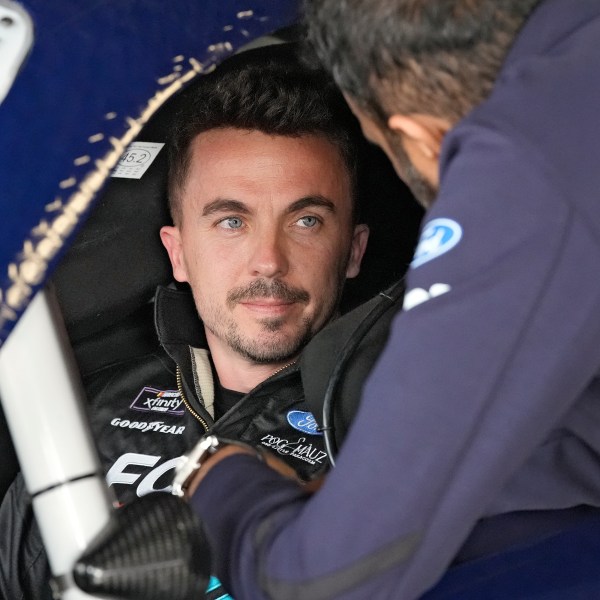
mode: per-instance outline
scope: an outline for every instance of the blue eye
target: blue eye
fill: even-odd
[[[314,227],[317,225],[319,221],[317,217],[313,216],[304,216],[297,221],[298,224],[303,227],[310,228]]]
[[[226,229],[240,229],[243,225],[243,220],[238,217],[229,217],[224,219],[219,222],[219,226]]]

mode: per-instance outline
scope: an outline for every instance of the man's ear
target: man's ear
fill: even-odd
[[[346,270],[346,278],[354,278],[359,274],[361,262],[365,252],[369,235],[369,227],[365,224],[359,224],[354,227],[350,256]]]
[[[388,122],[388,127],[394,131],[401,133],[406,140],[415,144],[426,157],[431,158],[438,158],[440,151],[442,142],[445,135],[450,128],[450,123],[445,119],[426,114],[414,113],[408,115],[400,114],[395,114],[389,117]]]
[[[163,226],[160,230],[161,241],[166,249],[171,263],[174,277],[178,282],[188,282],[187,271],[185,263],[185,258],[183,254],[181,236],[179,228],[175,226]]]
[[[439,183],[438,161],[444,137],[452,126],[448,120],[428,114],[412,113],[408,115],[400,114],[394,114],[388,118],[388,126],[392,131],[401,135],[404,148],[411,162],[430,182],[436,185]]]

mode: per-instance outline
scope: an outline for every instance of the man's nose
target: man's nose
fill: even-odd
[[[288,251],[284,237],[276,228],[265,228],[257,232],[256,238],[253,240],[253,244],[249,258],[249,268],[253,276],[259,276],[271,278],[278,277],[285,275],[289,268]]]

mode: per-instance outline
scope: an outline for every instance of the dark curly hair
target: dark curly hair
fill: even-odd
[[[246,130],[256,130],[269,135],[291,136],[315,135],[325,138],[338,148],[351,176],[355,219],[357,215],[356,196],[357,145],[361,130],[333,80],[325,70],[307,65],[300,56],[296,44],[281,44],[247,51],[229,58],[213,72],[204,76],[198,83],[191,99],[176,117],[170,142],[168,187],[171,216],[176,224],[181,220],[181,192],[187,179],[191,157],[190,146],[195,137],[205,131],[221,128],[234,128]]]

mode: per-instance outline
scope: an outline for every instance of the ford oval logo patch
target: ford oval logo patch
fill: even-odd
[[[287,413],[287,421],[293,428],[304,433],[312,435],[324,435],[318,429],[319,426],[311,412],[294,410]]]
[[[426,225],[422,233],[410,268],[415,268],[447,252],[456,246],[462,238],[462,228],[457,222],[446,218],[439,218],[433,220]]]

